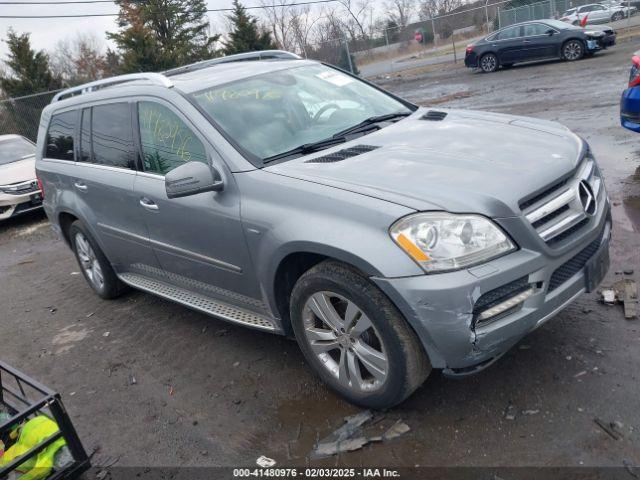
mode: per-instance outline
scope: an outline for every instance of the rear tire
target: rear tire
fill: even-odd
[[[83,275],[90,286],[102,299],[112,299],[118,297],[128,289],[117,277],[110,263],[96,242],[88,231],[80,221],[76,219],[69,228],[68,237]]]
[[[574,61],[579,60],[584,57],[585,52],[585,48],[583,43],[579,40],[574,39],[566,42],[562,47],[562,59],[569,61]]]
[[[292,327],[299,345],[307,361],[315,372],[329,387],[352,403],[365,407],[380,409],[389,408],[403,401],[424,382],[431,370],[431,366],[419,340],[398,310],[379,289],[352,267],[335,261],[324,261],[302,275],[295,285],[291,296],[290,309]]]
[[[612,15],[611,20],[613,21],[617,21],[621,20],[626,16],[621,12],[616,12]]]
[[[498,59],[496,55],[492,53],[487,53],[481,57],[480,62],[480,69],[485,73],[490,73],[495,72],[498,68],[499,64]]]

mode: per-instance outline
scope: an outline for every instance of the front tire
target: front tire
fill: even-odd
[[[431,366],[419,340],[397,309],[379,289],[352,267],[335,261],[325,261],[312,268],[300,277],[293,289],[290,305],[292,327],[299,345],[307,361],[318,376],[332,389],[352,403],[362,406],[379,409],[389,408],[401,402],[423,383],[430,372]]]
[[[570,40],[565,43],[562,48],[562,54],[564,60],[570,61],[574,61],[579,60],[584,57],[585,50],[584,45],[581,41],[573,39],[575,40]]]
[[[617,21],[621,20],[626,16],[621,12],[616,12],[612,15],[611,20],[613,21]]]
[[[498,68],[499,64],[498,59],[496,55],[492,53],[487,53],[481,57],[480,62],[480,69],[485,73],[490,73],[495,72]]]
[[[81,222],[77,220],[71,224],[69,228],[68,237],[71,241],[71,245],[81,270],[87,282],[95,292],[103,299],[112,299],[117,297],[126,291],[126,287],[117,277],[110,263],[91,235]]]

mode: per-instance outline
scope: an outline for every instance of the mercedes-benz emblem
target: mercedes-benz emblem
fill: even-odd
[[[597,210],[597,205],[595,196],[593,191],[591,187],[587,181],[584,180],[579,183],[578,188],[578,197],[585,213],[589,216],[593,216]]]

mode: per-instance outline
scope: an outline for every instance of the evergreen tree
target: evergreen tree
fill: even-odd
[[[238,0],[233,0],[233,12],[228,16],[232,29],[229,33],[229,40],[223,44],[225,54],[228,55],[246,52],[273,49],[277,48],[271,37],[271,33],[257,25],[257,19],[248,14],[245,8]]]
[[[31,47],[29,33],[19,34],[9,28],[6,41],[9,51],[6,63],[11,71],[0,77],[0,88],[8,98],[58,89],[61,85],[61,80],[51,72],[48,55],[43,51],[36,52]]]
[[[163,70],[210,58],[216,55],[214,45],[220,35],[208,35],[209,24],[207,16],[205,0],[147,0],[143,3],[135,0],[115,0],[120,9],[118,20],[119,32],[107,32],[107,37],[115,42],[120,54],[119,68],[122,73],[141,71]]]

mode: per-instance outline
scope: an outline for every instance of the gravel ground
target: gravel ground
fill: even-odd
[[[237,327],[143,293],[131,293],[115,301],[101,301],[86,285],[68,248],[54,237],[43,215],[35,214],[0,224],[0,358],[60,392],[88,451],[96,450],[94,465],[115,462],[122,466],[219,466],[253,465],[262,453],[277,460],[279,465],[305,465],[314,442],[340,425],[344,416],[359,411],[330,393],[308,370],[294,341]],[[640,382],[640,320],[625,321],[620,307],[605,307],[590,293],[529,336],[486,372],[461,380],[446,379],[436,371],[407,402],[387,413],[372,430],[382,429],[402,418],[412,430],[393,442],[375,445],[311,465],[432,465],[489,466],[512,465],[559,466],[621,466],[624,461],[640,465]],[[638,137],[618,126],[618,97],[627,80],[629,59],[635,48],[630,42],[577,63],[548,62],[482,76],[455,65],[407,76],[377,79],[387,88],[420,104],[500,111],[557,120],[576,130],[590,142],[604,170],[608,191],[615,205],[611,269],[605,283],[616,281],[618,271],[631,268],[640,271],[640,155]],[[594,418],[617,423],[622,438],[615,441],[594,423]],[[515,413],[515,419],[507,419],[506,411]]]

